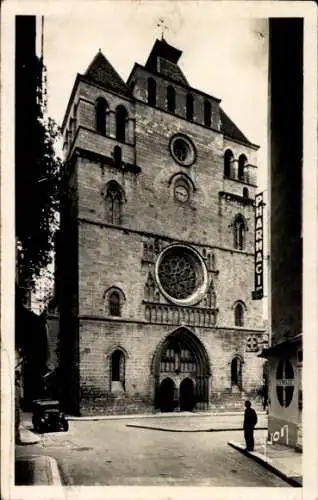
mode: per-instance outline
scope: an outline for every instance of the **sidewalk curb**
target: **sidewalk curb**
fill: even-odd
[[[273,461],[270,459],[266,459],[262,457],[263,456],[256,452],[248,452],[243,448],[230,441],[227,444],[233,448],[240,452],[244,455],[254,460],[285,481],[292,486],[297,487],[302,487],[302,482],[297,477],[289,476],[281,471],[273,465]]]
[[[62,486],[62,482],[58,466],[56,459],[55,459],[52,457],[48,457],[50,465],[50,468],[52,480],[52,484],[56,486]]]
[[[40,436],[35,434],[30,430],[25,427],[21,427],[20,432],[20,439],[15,442],[19,446],[23,446],[36,444],[40,442],[41,441],[41,437]]]
[[[243,431],[242,427],[228,428],[220,428],[198,429],[178,429],[170,428],[158,427],[150,426],[135,424],[126,424],[126,427],[140,428],[145,429],[162,431],[169,432],[215,432],[236,431]],[[255,430],[267,430],[267,427],[257,427],[259,428],[255,428]]]
[[[56,459],[50,456],[46,455],[29,455],[23,456],[23,455],[16,458],[15,463],[17,468],[19,462],[23,467],[23,463],[28,464],[32,464],[30,478],[30,483],[34,485],[55,486],[62,487],[63,485],[61,477]]]
[[[171,412],[165,413],[143,414],[135,414],[113,415],[106,415],[84,416],[77,416],[67,415],[67,419],[70,421],[89,421],[106,420],[129,419],[152,418],[157,418],[186,417],[184,416],[193,418],[195,417],[234,416],[244,416],[244,411],[240,412],[221,412],[199,412],[195,413],[191,412]],[[267,412],[258,412],[258,415],[267,415]]]

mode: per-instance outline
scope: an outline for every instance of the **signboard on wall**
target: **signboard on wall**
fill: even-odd
[[[255,281],[254,290],[252,293],[252,299],[257,300],[262,299],[264,295],[264,266],[263,255],[264,235],[263,212],[263,193],[258,193],[255,198],[255,258],[254,271]]]

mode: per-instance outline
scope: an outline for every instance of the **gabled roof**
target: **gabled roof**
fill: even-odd
[[[152,67],[152,65],[156,63],[156,58],[161,57],[171,62],[172,63],[177,64],[178,61],[182,53],[183,52],[167,43],[165,39],[159,40],[157,39],[151,51],[146,63],[145,67]]]
[[[126,95],[131,95],[131,91],[110,63],[102,53],[100,50],[96,55],[86,71],[84,75],[85,79],[97,84],[109,90]]]
[[[250,145],[252,144],[228,116],[223,110],[220,106],[221,131],[221,133],[222,133],[226,136],[233,139],[247,144]]]
[[[145,69],[152,71],[157,72],[175,81],[188,86],[188,83],[183,73],[177,64],[178,61],[182,53],[183,52],[167,43],[164,39],[160,40],[157,39],[152,49],[145,65]]]

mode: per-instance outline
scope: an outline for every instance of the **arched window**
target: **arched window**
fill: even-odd
[[[101,97],[96,100],[95,110],[96,114],[96,128],[97,132],[103,135],[106,135],[106,113],[108,106],[106,100]]]
[[[249,197],[249,192],[247,187],[244,187],[243,190],[243,197],[244,199],[248,199]]]
[[[247,162],[247,157],[243,154],[242,153],[239,157],[238,164],[238,179],[242,181],[246,180],[245,179],[245,166]]]
[[[121,105],[116,108],[116,139],[122,142],[125,142],[126,136],[126,129],[128,114],[126,108]]]
[[[245,248],[246,230],[246,225],[244,220],[242,216],[238,215],[234,221],[233,227],[234,231],[234,248],[239,250],[243,250]]]
[[[122,150],[120,146],[116,145],[114,148],[113,156],[115,164],[118,166],[121,166],[122,160]]]
[[[121,309],[120,296],[118,292],[116,291],[114,291],[110,293],[109,298],[109,314],[112,316],[121,316]]]
[[[211,104],[209,101],[205,100],[204,103],[204,125],[208,127],[212,126],[211,125]]]
[[[116,181],[110,181],[107,187],[105,194],[105,218],[108,223],[115,224],[121,224],[122,213],[123,195],[123,190]]]
[[[125,390],[125,355],[120,349],[116,349],[111,356],[111,387],[112,391],[121,391]]]
[[[237,356],[235,357],[234,357],[231,363],[231,387],[235,386],[239,388],[241,391],[242,387],[242,363],[241,359]]]
[[[121,317],[122,315],[122,308],[126,298],[124,293],[121,289],[116,286],[112,286],[106,290],[103,295],[103,298],[105,309],[106,314],[110,316]]]
[[[194,99],[192,94],[187,94],[186,101],[186,118],[189,120],[193,120],[194,108]]]
[[[156,105],[156,82],[153,78],[149,78],[148,81],[148,104],[152,105]]]
[[[231,169],[233,158],[233,154],[231,150],[227,149],[224,154],[224,177],[231,177]]]
[[[243,327],[244,325],[244,309],[242,304],[241,303],[237,303],[234,310],[234,318],[235,326],[238,326]]]
[[[172,86],[168,86],[167,89],[167,110],[171,112],[175,112],[176,102],[176,97],[175,90]]]

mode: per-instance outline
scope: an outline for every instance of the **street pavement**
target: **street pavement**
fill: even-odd
[[[172,413],[172,414],[162,416],[158,415],[151,417],[141,419],[133,423],[127,423],[127,425],[145,428],[149,428],[166,431],[185,432],[202,432],[228,430],[240,430],[242,429],[244,413],[228,414],[197,414],[189,413],[187,416],[185,413],[176,415]],[[267,414],[259,414],[258,419],[257,428],[262,429],[267,429]]]
[[[175,432],[172,428],[166,432],[151,428],[131,427],[131,425],[144,425],[146,419],[138,418],[91,421],[71,421],[68,433],[45,433],[38,444],[16,447],[16,456],[35,455],[51,456],[56,459],[60,470],[63,485],[87,485],[172,486],[234,486],[241,487],[252,486],[289,487],[288,484],[260,465],[227,445],[228,440],[241,440],[243,431],[227,431],[211,432],[202,430],[203,421],[210,428],[214,427],[216,421],[205,416],[187,417],[188,416],[147,419],[147,424],[154,420],[157,426],[176,426],[176,419],[180,428],[188,429],[197,420],[197,431],[192,427],[193,432]],[[256,441],[263,442],[265,431],[255,431]],[[238,422],[241,417],[237,416]]]

